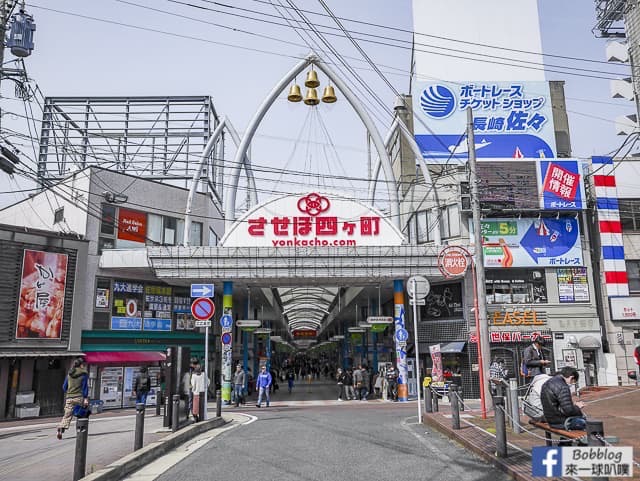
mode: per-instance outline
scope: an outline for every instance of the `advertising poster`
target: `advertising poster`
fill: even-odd
[[[558,160],[554,159],[546,161],[542,160],[538,162],[538,167],[537,172],[540,197],[540,208],[551,210],[581,210],[585,208],[585,194],[582,170],[582,162],[575,160]]]
[[[147,285],[145,288],[145,300],[143,329],[147,331],[171,331],[172,311],[172,288],[167,286],[153,286]]]
[[[24,252],[18,311],[16,334],[16,339],[40,338],[55,339],[60,339],[63,319],[67,272],[68,255],[41,251],[25,250]]]
[[[589,294],[588,283],[586,268],[582,267],[577,268],[569,268],[557,269],[557,273],[559,296],[559,301],[564,303],[577,302],[589,302],[590,298]]]
[[[111,324],[111,330],[142,330],[142,308],[144,297],[144,288],[143,284],[139,283],[120,281],[114,281],[113,286],[113,302]]]
[[[135,243],[140,243],[145,244],[146,240],[146,232],[147,220],[146,213],[145,213],[122,208],[119,209],[118,228],[117,236],[118,240],[129,241]]]
[[[432,363],[432,372],[431,376],[432,378],[432,382],[440,382],[444,381],[442,361],[442,357],[440,349],[440,343],[429,347]]]
[[[489,268],[531,267],[549,266],[558,267],[583,266],[583,258],[579,232],[578,220],[573,217],[559,217],[557,218],[518,219],[489,219],[481,221],[481,233],[483,241],[484,265]]]
[[[466,122],[466,108],[471,107],[473,111],[476,154],[478,158],[554,158],[556,153],[553,121],[548,83],[542,81],[520,82],[490,82],[482,81],[440,82],[415,82],[413,89],[415,139],[425,159],[431,162],[446,161],[451,158],[466,159],[468,155],[467,138],[463,135]]]
[[[105,288],[96,288],[96,297],[95,308],[109,308],[109,289]]]

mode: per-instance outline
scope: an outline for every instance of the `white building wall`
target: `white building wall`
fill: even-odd
[[[452,81],[486,80],[499,81],[517,80],[522,81],[545,80],[544,70],[523,68],[516,60],[521,60],[543,64],[539,15],[537,0],[493,0],[489,1],[465,0],[413,0],[413,15],[416,46],[415,57],[416,72],[419,80],[442,79]],[[527,53],[484,47],[479,44],[501,47],[532,53]],[[500,62],[517,65],[501,65],[495,62]],[[488,62],[486,57],[496,61]]]

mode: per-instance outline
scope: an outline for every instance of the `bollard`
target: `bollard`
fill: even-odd
[[[156,416],[159,416],[161,413],[162,393],[162,391],[158,391],[156,395],[156,413],[155,411]]]
[[[85,476],[87,447],[88,429],[89,418],[78,418],[76,422],[76,438],[75,455],[74,466],[73,481],[77,481]]]
[[[200,421],[206,420],[205,412],[206,414],[205,398],[204,393],[200,393],[199,398],[199,411],[198,416]]]
[[[177,395],[173,395],[172,416],[172,425],[171,423],[172,432],[176,432],[178,430],[179,426],[179,412],[180,396],[176,394]]]
[[[604,433],[603,422],[599,420],[587,420],[586,423],[587,441],[589,446],[605,446]],[[592,480],[599,481],[606,481],[610,478],[606,477],[593,477]]]
[[[222,404],[221,391],[222,390],[216,390],[216,417],[221,417]]]
[[[433,412],[437,412],[439,411],[438,404],[438,396],[437,392],[433,392],[432,394]]]
[[[464,411],[465,410],[464,399],[464,391],[462,386],[459,386],[459,407],[460,411]]]
[[[450,389],[451,395],[451,401],[452,423],[452,427],[455,431],[460,429],[460,415],[459,408],[458,389],[458,385],[451,385]]]
[[[507,457],[507,443],[506,436],[505,413],[504,409],[505,405],[504,396],[494,396],[495,408],[495,418],[496,440],[496,456],[500,458]]]
[[[145,403],[136,403],[136,419],[134,441],[134,451],[142,448],[143,444],[144,431],[145,411]]]
[[[518,434],[522,432],[522,428],[520,424],[520,415],[518,397],[518,380],[512,377],[509,381],[509,390],[510,406],[510,410],[512,421],[512,426],[514,433]]]
[[[163,400],[164,402],[163,424],[163,427],[167,428],[170,427],[171,423],[170,411],[170,403],[169,405],[170,400],[169,396],[164,396]]]
[[[432,403],[433,405],[432,397],[432,393],[431,389],[428,385],[427,387],[423,387],[424,395],[425,412],[428,413],[434,412],[433,411]]]

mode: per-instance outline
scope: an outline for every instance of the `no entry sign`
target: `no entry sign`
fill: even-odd
[[[210,319],[213,315],[215,311],[215,305],[211,299],[202,297],[194,300],[191,306],[191,312],[194,318],[202,321]]]

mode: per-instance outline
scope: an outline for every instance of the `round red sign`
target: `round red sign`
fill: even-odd
[[[195,319],[204,321],[210,319],[213,315],[215,311],[215,306],[212,300],[208,298],[198,298],[193,301],[191,308],[191,313]]]
[[[462,248],[455,246],[448,246],[441,251],[438,257],[438,267],[439,269],[445,277],[453,277],[463,275],[466,271],[468,267],[468,262],[467,252]]]

